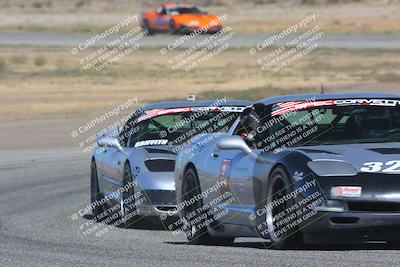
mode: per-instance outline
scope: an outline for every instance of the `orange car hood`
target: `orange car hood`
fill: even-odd
[[[190,25],[191,23],[195,24],[193,26],[203,27],[204,26],[211,26],[208,24],[213,23],[214,23],[216,27],[222,24],[222,20],[216,16],[212,16],[205,14],[180,14],[178,15],[174,15],[174,20],[180,24],[186,25]]]

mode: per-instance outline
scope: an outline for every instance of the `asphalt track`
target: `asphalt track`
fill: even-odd
[[[39,46],[49,46],[76,47],[81,43],[93,37],[93,35],[84,34],[62,33],[40,32],[35,33],[23,32],[2,32],[0,35],[0,45],[16,45]],[[365,49],[400,49],[400,35],[326,35],[318,41],[318,47],[323,48]],[[185,37],[181,35],[173,36],[165,34],[158,34],[160,35],[147,36],[139,41],[141,47],[146,48],[155,48],[168,47],[169,44],[173,44],[177,39]],[[267,39],[270,35],[243,35],[241,36],[234,36],[227,41],[230,48],[251,48]],[[199,43],[207,37],[207,35],[201,35],[184,42],[180,47],[187,48]],[[93,47],[105,45],[119,36],[115,35],[96,41]],[[297,37],[292,35],[274,42],[274,45],[283,45]]]
[[[400,266],[400,251],[379,245],[352,247],[307,247],[303,250],[294,250],[278,251],[264,248],[269,244],[260,239],[238,239],[233,246],[221,247],[187,245],[183,235],[175,235],[146,223],[142,229],[113,229],[99,238],[94,240],[85,237],[79,229],[79,225],[90,219],[90,213],[79,217],[74,221],[71,216],[83,205],[88,204],[89,188],[89,156],[70,148],[54,148],[50,149],[34,149],[28,150],[0,151],[0,266],[30,265],[37,266],[78,266],[82,265],[149,266],[231,266],[235,265],[262,266]]]

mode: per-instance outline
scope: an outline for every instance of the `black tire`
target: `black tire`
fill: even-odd
[[[273,220],[274,216],[275,216],[281,212],[287,212],[287,208],[293,205],[295,200],[289,200],[284,202],[282,205],[276,206],[266,211],[266,215],[265,217],[269,232],[269,236],[271,243],[272,247],[276,249],[292,249],[299,248],[303,243],[303,236],[297,227],[289,230],[278,232],[283,229],[274,224],[277,222]],[[284,168],[279,166],[275,168],[272,172],[268,181],[267,188],[266,203],[267,207],[275,200],[282,198],[285,195],[291,193],[292,188],[290,185],[291,183],[288,175]]]
[[[203,206],[203,199],[198,199],[191,205],[187,206],[186,205],[182,211],[182,221],[185,221],[184,230],[189,244],[198,245],[230,245],[234,242],[234,238],[230,237],[225,238],[221,237],[212,237],[209,233],[207,227],[203,227],[199,229],[198,225],[201,221],[197,223],[193,223],[193,220],[188,221],[186,218],[192,217],[188,214],[196,214],[196,217],[204,216],[204,211],[199,208]],[[181,201],[187,201],[200,194],[201,194],[201,187],[200,189],[197,173],[191,168],[186,171],[183,180]]]
[[[174,20],[172,18],[169,23],[170,33],[173,34],[179,34],[180,32],[180,30],[176,28],[176,24]]]
[[[143,28],[147,35],[153,35],[155,33],[151,28],[149,25],[149,24],[148,20],[144,20],[142,24],[142,28]]]
[[[139,217],[138,217],[136,208],[135,203],[134,193],[133,178],[129,162],[126,162],[124,167],[123,180],[123,188],[127,188],[127,190],[123,190],[122,197],[120,204],[120,218],[121,224],[118,226],[125,228],[133,227],[137,225]]]
[[[99,188],[98,175],[96,163],[94,159],[92,159],[91,166],[91,186],[90,184],[91,192],[91,203],[94,207],[92,211],[93,216],[96,221],[100,221],[99,215],[104,212],[104,209],[102,205],[97,204],[95,203],[100,203],[103,197],[103,196],[102,192],[101,194]]]
[[[387,244],[386,244],[389,249],[400,249],[400,241],[389,241],[391,242],[387,242]]]

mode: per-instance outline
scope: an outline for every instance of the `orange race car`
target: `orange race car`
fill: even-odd
[[[192,5],[172,4],[166,4],[159,7],[154,11],[142,13],[142,17],[141,22],[142,26],[150,35],[159,32],[167,32],[176,34],[179,33],[185,33],[183,34],[191,33],[197,30],[207,33],[216,33],[222,29],[222,18],[215,16],[209,15],[205,12]]]

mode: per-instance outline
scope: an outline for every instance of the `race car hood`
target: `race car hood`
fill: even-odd
[[[294,150],[306,156],[309,160],[307,164],[326,196],[332,199],[346,199],[350,205],[355,206],[354,210],[361,211],[400,211],[400,143],[381,143],[379,144],[362,144],[311,146],[299,147]],[[346,195],[343,190],[350,190]],[[338,190],[341,195],[336,195]]]
[[[202,27],[211,26],[210,23],[213,23],[215,27],[216,26],[220,26],[222,23],[221,19],[220,19],[216,16],[212,16],[205,14],[180,14],[174,16],[174,20],[181,24],[188,26],[198,27]]]
[[[347,163],[354,167],[357,172],[390,173],[396,173],[400,174],[400,167],[393,170],[386,170],[385,166],[381,166],[382,168],[378,169],[377,167],[373,168],[372,164],[367,164],[365,163],[378,162],[383,163],[383,165],[388,162],[399,160],[400,162],[400,143],[366,144],[335,145],[307,146],[296,148],[295,150],[307,156],[310,160],[320,162],[328,161],[335,162],[342,162]]]

